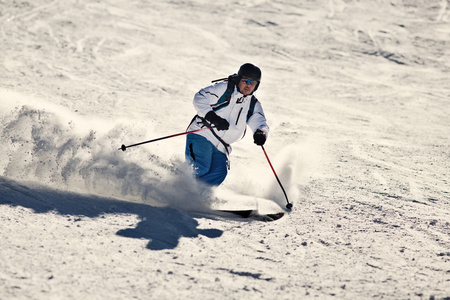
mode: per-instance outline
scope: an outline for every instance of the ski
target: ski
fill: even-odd
[[[279,219],[283,217],[285,213],[283,212],[276,213],[270,214],[260,214],[255,210],[222,210],[219,212],[223,212],[235,215],[236,216],[247,219],[251,219],[266,222],[271,222]]]

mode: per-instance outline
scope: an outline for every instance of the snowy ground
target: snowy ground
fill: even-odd
[[[37,0],[32,1],[0,0],[0,136],[2,148],[0,159],[0,299],[302,299],[448,299],[450,295],[450,23],[450,4],[447,0],[307,1],[282,0],[216,1],[71,0],[63,1]],[[205,200],[207,192],[193,183],[183,164],[184,138],[179,137],[118,152],[120,146],[184,131],[195,112],[191,103],[194,93],[212,80],[232,74],[246,61],[260,66],[264,77],[257,95],[264,107],[272,131],[265,146],[295,208],[281,220],[270,223],[222,218],[194,212],[215,204]],[[234,146],[229,176],[219,191],[227,198],[239,193],[237,204],[251,196],[270,199],[282,209],[286,201],[263,155],[248,136]]]

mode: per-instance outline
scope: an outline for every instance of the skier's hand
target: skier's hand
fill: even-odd
[[[265,145],[264,144],[266,140],[266,136],[263,130],[257,129],[253,136],[254,140],[254,143],[259,146]]]
[[[213,125],[220,131],[221,130],[228,130],[229,128],[229,123],[226,119],[222,118],[215,113],[214,111],[210,111],[205,115],[205,119],[211,123]]]

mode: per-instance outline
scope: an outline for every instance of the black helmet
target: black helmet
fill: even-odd
[[[256,66],[250,63],[245,63],[247,64],[242,65],[239,70],[237,75],[237,82],[238,82],[243,78],[241,77],[245,77],[249,79],[257,81],[256,87],[255,88],[253,92],[254,92],[258,89],[261,79],[261,70]]]
[[[238,75],[240,78],[245,77],[249,79],[255,80],[259,82],[261,81],[261,70],[257,67],[252,64],[248,63],[247,63],[243,65],[239,68]]]

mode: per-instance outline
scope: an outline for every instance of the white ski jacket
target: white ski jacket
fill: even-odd
[[[231,144],[243,138],[245,134],[247,124],[253,133],[258,129],[263,130],[268,138],[269,128],[260,102],[252,95],[245,96],[237,90],[236,85],[228,98],[226,94],[228,82],[221,82],[202,89],[194,96],[193,103],[197,113],[187,130],[190,131],[199,129],[205,127],[204,118],[207,113],[213,110],[217,115],[227,120],[230,125],[228,130],[222,131],[215,129],[201,131],[196,133],[206,138],[220,151],[227,155],[231,153]]]

